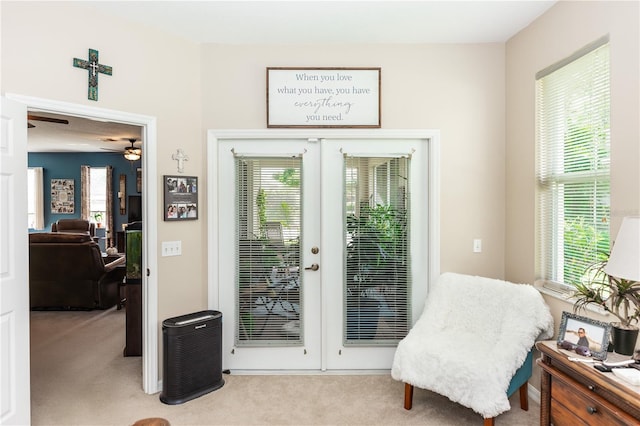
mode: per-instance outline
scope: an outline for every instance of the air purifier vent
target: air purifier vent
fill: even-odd
[[[225,384],[222,375],[222,314],[217,311],[201,311],[190,314],[172,318],[163,321],[163,390],[159,399],[166,404],[180,404],[220,388]]]

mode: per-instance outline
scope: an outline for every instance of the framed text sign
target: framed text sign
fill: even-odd
[[[267,68],[267,127],[272,128],[287,127],[291,128],[304,127],[324,128],[328,127],[371,128],[381,127],[380,112],[380,68],[275,68]]]

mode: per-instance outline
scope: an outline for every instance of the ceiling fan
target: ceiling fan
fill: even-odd
[[[33,121],[41,121],[68,125],[69,121],[65,119],[61,119],[41,116],[36,115],[28,114],[27,119]],[[37,127],[29,122],[27,122],[28,126],[28,128],[32,128]]]
[[[123,138],[119,140],[124,140],[131,142],[131,146],[124,149],[124,151],[106,148],[100,148],[108,151],[121,152],[126,159],[130,161],[135,161],[140,159],[142,152],[141,148],[136,148],[134,144],[139,140],[136,138]],[[103,139],[106,141],[110,141],[111,142],[116,141],[119,139]]]

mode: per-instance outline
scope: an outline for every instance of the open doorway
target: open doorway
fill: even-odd
[[[42,116],[46,114],[59,115],[89,119],[99,122],[109,122],[125,124],[140,127],[141,142],[145,147],[141,162],[140,172],[141,194],[140,192],[142,216],[146,219],[143,223],[143,262],[145,269],[142,285],[142,327],[143,331],[142,352],[142,389],[147,393],[155,393],[159,391],[158,378],[158,348],[157,315],[157,278],[149,272],[156,269],[157,257],[155,251],[149,248],[157,246],[156,230],[157,226],[157,183],[147,176],[156,176],[156,119],[153,117],[80,105],[18,95],[8,95],[8,97],[27,106],[29,113],[36,113]]]

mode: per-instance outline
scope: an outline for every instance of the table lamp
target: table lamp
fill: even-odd
[[[605,273],[611,276],[628,280],[636,281],[640,281],[640,216],[630,216],[624,217],[609,257],[609,259],[604,269]]]

